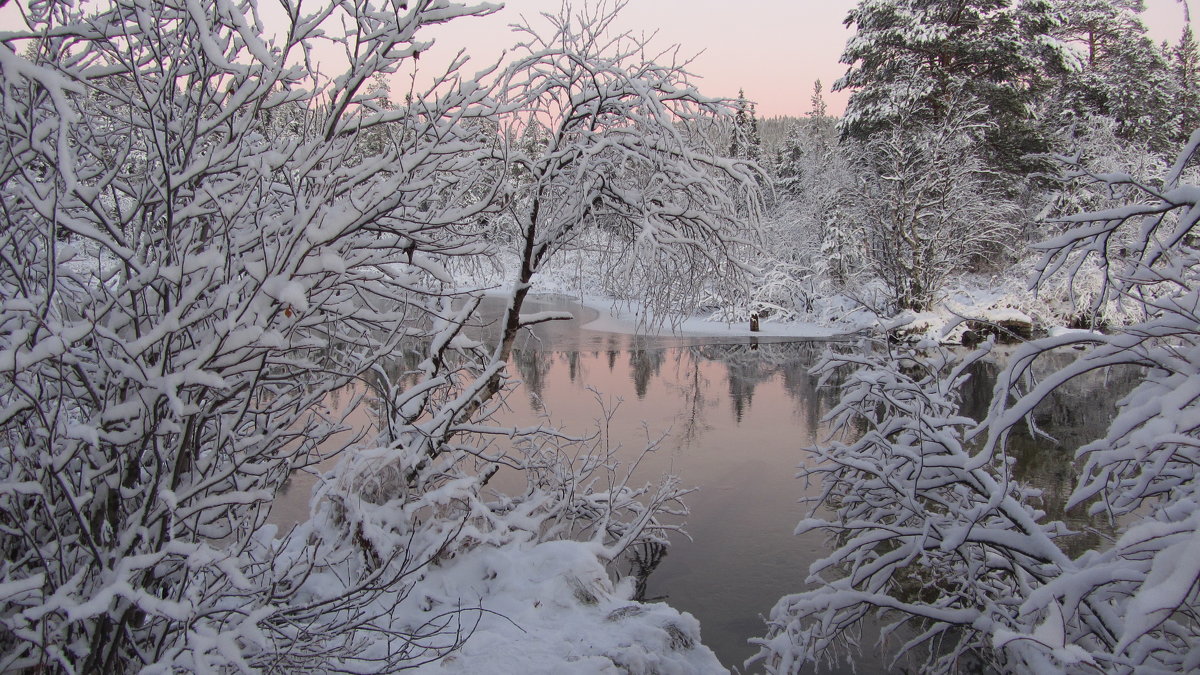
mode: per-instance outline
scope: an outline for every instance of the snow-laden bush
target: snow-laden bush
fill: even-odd
[[[385,592],[402,593],[421,562],[398,554],[369,566],[347,522],[320,532],[305,527],[279,540],[265,522],[273,498],[291,473],[332,457],[362,441],[345,422],[362,397],[333,395],[400,351],[438,340],[450,301],[438,252],[474,249],[469,233],[439,227],[487,209],[489,199],[464,196],[460,185],[481,171],[471,152],[478,143],[459,123],[485,96],[481,89],[452,88],[422,97],[419,107],[388,108],[361,86],[423,48],[414,35],[425,25],[490,11],[483,7],[424,2],[401,14],[388,7],[329,2],[286,17],[291,30],[269,35],[251,2],[35,3],[27,35],[9,34],[3,47],[0,187],[6,209],[0,270],[0,521],[0,617],[0,669],[46,668],[66,672],[248,668],[302,669],[354,658],[368,640],[396,640],[397,650],[381,666],[406,660],[414,633],[395,629],[373,601]],[[357,54],[332,81],[304,67],[318,44],[354,40]],[[369,131],[389,138],[372,156],[361,155],[360,140]],[[404,249],[411,265],[393,264]]]
[[[878,133],[863,143],[863,175],[859,189],[852,194],[855,215],[861,222],[868,265],[887,290],[892,304],[898,310],[927,311],[941,299],[949,279],[955,274],[998,262],[1009,255],[1017,214],[1002,190],[999,177],[976,152],[981,136],[992,129],[981,110],[971,108],[971,101],[958,101],[942,123],[911,127],[898,126]]]
[[[1155,194],[1143,190],[1133,181],[1120,180],[1120,176],[1138,176],[1147,181],[1162,181],[1172,169],[1172,159],[1152,152],[1142,144],[1127,142],[1118,137],[1115,120],[1097,115],[1071,129],[1071,137],[1063,141],[1072,148],[1069,156],[1060,157],[1064,167],[1049,197],[1050,202],[1043,211],[1042,238],[1057,236],[1070,229],[1076,214],[1095,212],[1136,203],[1149,203],[1155,200]],[[1081,260],[1079,265],[1055,274],[1039,275],[1037,286],[1021,298],[1029,310],[1045,317],[1042,323],[1083,328],[1132,325],[1143,318],[1140,303],[1116,294],[1107,294],[1107,259],[1094,256]],[[1137,247],[1140,234],[1132,227],[1112,233],[1107,243],[1114,255],[1122,255],[1121,250]],[[1031,258],[1018,265],[1016,269],[1027,274],[1037,272],[1037,253],[1034,249]],[[1191,179],[1192,168],[1185,168],[1183,177]]]
[[[635,542],[664,540],[659,513],[678,509],[676,480],[639,486],[618,471],[608,450],[543,429],[499,429],[489,420],[513,385],[505,366],[520,330],[559,314],[521,314],[532,274],[606,203],[646,228],[649,249],[724,260],[731,205],[723,188],[745,182],[743,167],[683,142],[679,119],[721,117],[729,106],[694,93],[680,67],[634,68],[642,43],[603,40],[609,17],[585,35],[561,21],[513,68],[463,78],[461,58],[425,92],[395,106],[376,82],[431,47],[416,36],[424,26],[490,13],[497,7],[432,0],[292,3],[262,8],[252,1],[123,0],[83,4],[51,0],[28,5],[29,31],[5,34],[0,53],[0,366],[0,669],[78,672],[389,671],[442,657],[464,640],[483,608],[470,601],[427,614],[408,613],[422,574],[471,550],[570,539],[601,563]],[[464,336],[482,295],[458,290],[447,260],[489,255],[497,234],[489,217],[517,200],[502,198],[508,154],[493,117],[528,113],[542,94],[577,109],[543,110],[564,120],[563,143],[539,167],[553,224],[534,213],[522,221],[520,256],[498,346],[482,345]],[[312,519],[286,534],[265,523],[273,500],[292,473],[341,456],[314,496]],[[603,173],[624,157],[653,171],[645,203]],[[505,498],[488,496],[488,484],[502,467],[521,471],[523,487]],[[662,128],[652,149],[621,136],[626,123]],[[375,428],[353,427],[350,415],[366,408]],[[708,208],[697,214],[683,205],[702,197]],[[623,60],[604,55],[624,44]]]
[[[927,672],[955,672],[971,662],[1010,672],[1190,672],[1200,668],[1200,324],[1200,254],[1195,230],[1200,217],[1200,189],[1179,180],[1200,149],[1197,131],[1162,184],[1141,184],[1126,176],[1095,176],[1117,188],[1128,185],[1146,197],[1128,204],[1072,217],[1074,227],[1043,245],[1042,277],[1061,269],[1076,271],[1093,259],[1104,272],[1101,296],[1137,304],[1142,319],[1111,334],[1073,333],[1029,342],[1017,349],[997,381],[987,417],[979,422],[960,415],[960,387],[969,366],[989,349],[963,357],[913,352],[831,356],[820,368],[826,374],[846,371],[841,400],[828,419],[846,435],[816,450],[804,473],[824,487],[811,516],[798,529],[829,531],[837,548],[810,569],[814,590],[782,598],[773,610],[758,659],[769,672],[795,672],[807,663],[832,659],[868,614],[879,614],[899,656],[922,650]],[[1130,365],[1145,368],[1145,380],[1120,402],[1106,436],[1077,449],[1083,467],[1066,507],[1087,508],[1092,517],[1109,519],[1117,534],[1103,546],[1080,553],[1066,546],[1067,525],[1044,518],[1035,492],[1014,479],[1006,440],[1058,388],[1089,372]],[[1038,379],[1032,375],[1041,358],[1071,345],[1086,351],[1070,364]]]

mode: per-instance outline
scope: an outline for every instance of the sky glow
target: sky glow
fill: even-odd
[[[829,90],[847,68],[838,61],[850,32],[843,23],[847,12],[858,3],[852,0],[629,0],[617,25],[636,34],[657,34],[653,43],[663,49],[674,44],[681,45],[680,56],[695,56],[689,70],[696,76],[700,91],[711,96],[735,97],[741,89],[756,104],[759,117],[786,115],[800,116],[809,111],[814,80],[821,79],[830,113],[841,115],[849,93]],[[393,79],[393,92],[407,91],[413,65],[418,66],[418,88],[428,84],[435,73],[440,73],[460,49],[472,58],[463,73],[472,73],[497,60],[516,39],[509,26],[524,16],[534,20],[541,12],[557,12],[562,0],[510,0],[500,12],[484,18],[466,18],[428,29],[419,36],[436,40],[435,47],[418,62],[410,64]],[[1184,22],[1184,5],[1177,0],[1147,0],[1144,18],[1154,39],[1176,43]],[[0,9],[0,30],[19,30],[22,24],[16,5],[27,5],[27,0],[19,0]],[[277,4],[271,0],[259,0],[265,9]],[[580,7],[584,0],[574,0],[573,4]]]
[[[850,32],[842,22],[858,0],[629,0],[618,26],[636,33],[657,33],[656,42],[660,48],[679,43],[682,55],[697,55],[689,71],[698,77],[699,90],[708,95],[733,97],[743,88],[748,98],[756,102],[760,118],[783,115],[800,116],[809,111],[814,79],[821,79],[831,114],[841,114],[849,93],[829,93],[831,87],[847,68],[838,61]],[[462,47],[474,58],[466,70],[472,72],[495,58],[515,39],[507,27],[523,15],[532,19],[542,12],[557,12],[561,0],[512,0],[498,13],[482,19],[463,19],[431,32],[437,40],[432,60],[421,62],[422,69],[438,64]],[[1155,40],[1177,42],[1184,20],[1184,6],[1176,0],[1148,0],[1144,18]]]

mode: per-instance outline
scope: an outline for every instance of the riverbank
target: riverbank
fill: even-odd
[[[637,675],[696,675],[726,673],[712,650],[702,644],[699,622],[688,613],[681,613],[663,603],[644,603],[633,600],[634,588],[630,579],[614,584],[587,542],[554,541],[500,548],[479,547],[457,558],[452,564],[432,569],[407,601],[414,616],[429,617],[456,611],[468,638],[454,653],[419,668],[418,673],[567,673],[589,675],[619,672]]]
[[[1087,323],[1079,315],[1080,309],[1071,303],[1071,290],[1054,286],[1036,294],[1020,280],[1033,273],[1022,268],[1020,278],[972,275],[961,275],[933,308],[923,312],[901,311],[894,314],[879,309],[887,305],[883,291],[873,287],[863,289],[860,296],[837,294],[804,298],[805,311],[778,311],[762,306],[754,331],[746,308],[708,306],[688,316],[655,316],[639,301],[611,297],[596,280],[580,276],[571,264],[534,276],[532,293],[544,297],[564,297],[597,313],[595,317],[584,322],[583,329],[617,334],[685,338],[758,338],[824,340],[872,334],[908,342],[968,345],[993,337],[999,341],[1016,341],[1082,327]],[[474,269],[469,287],[486,290],[488,295],[505,296],[511,293],[511,283],[495,270],[485,275]],[[1105,306],[1098,315],[1101,325],[1127,323],[1128,319],[1118,307]]]

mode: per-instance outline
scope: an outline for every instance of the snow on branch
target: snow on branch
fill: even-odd
[[[880,349],[861,355],[831,355],[819,368],[826,378],[841,385],[842,399],[828,417],[839,437],[815,450],[803,473],[823,486],[810,517],[797,531],[828,531],[838,547],[809,570],[816,589],[784,597],[775,607],[757,659],[771,672],[796,672],[808,662],[830,662],[850,646],[848,630],[877,613],[899,659],[921,648],[926,672],[955,672],[968,659],[1005,672],[1186,672],[1200,667],[1198,473],[1200,462],[1200,254],[1195,233],[1200,194],[1183,176],[1200,146],[1199,132],[1183,150],[1173,174],[1161,185],[1142,184],[1139,203],[1071,218],[1078,225],[1047,244],[1043,272],[1080,269],[1078,259],[1093,256],[1107,269],[1108,293],[1141,308],[1142,321],[1114,333],[1044,338],[1020,346],[996,381],[986,419],[976,422],[959,414],[959,391],[970,363],[983,357],[989,347],[965,357]],[[1066,507],[1087,508],[1094,518],[1111,518],[1116,538],[1088,551],[1067,545],[1068,528],[1038,509],[1039,493],[1014,480],[1007,440],[1056,390],[1089,373],[1129,365],[1144,368],[1144,381],[1120,401],[1107,435],[1077,449],[1083,466]],[[1088,349],[1067,365],[1035,379],[1035,366],[1063,347],[1078,343]],[[1129,182],[1128,176],[1095,176],[1100,181]]]
[[[466,623],[406,627],[392,609],[446,538],[367,559],[355,545],[353,529],[303,526],[281,537],[266,521],[272,502],[294,471],[331,459],[364,441],[367,431],[350,422],[375,364],[430,338],[449,292],[442,254],[476,250],[469,228],[447,229],[489,209],[489,191],[467,197],[465,187],[486,182],[473,154],[481,142],[465,125],[482,94],[471,88],[430,98],[377,124],[356,93],[372,73],[392,71],[407,56],[399,48],[427,23],[491,11],[490,7],[419,1],[403,14],[391,3],[357,3],[358,48],[342,76],[326,82],[302,65],[347,3],[290,8],[286,29],[268,38],[254,2],[37,3],[29,33],[7,33],[0,49],[0,189],[6,226],[0,234],[0,553],[0,670],[44,669],[80,672],[368,667],[383,669],[445,653],[463,639]],[[365,644],[396,644],[390,654],[368,656]]]
[[[760,169],[744,160],[722,156],[714,147],[712,131],[732,119],[732,102],[702,96],[692,84],[684,65],[655,51],[647,39],[616,31],[611,25],[616,11],[602,4],[577,10],[566,4],[561,11],[515,27],[524,40],[511,66],[502,74],[499,96],[507,112],[500,122],[507,142],[499,151],[512,170],[502,227],[515,239],[523,265],[515,284],[520,288],[557,253],[597,241],[587,234],[603,234],[603,284],[621,297],[641,300],[659,319],[692,311],[706,295],[744,295],[753,268],[744,261],[757,238]]]

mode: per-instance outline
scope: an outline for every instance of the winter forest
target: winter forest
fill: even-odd
[[[839,672],[873,651],[889,670],[936,673],[1183,673],[1200,671],[1200,52],[1189,25],[1173,43],[1149,37],[1140,0],[860,0],[846,17],[843,78],[813,85],[808,115],[760,120],[751,96],[712,98],[699,90],[688,49],[619,28],[624,2],[579,0],[544,15],[512,15],[511,49],[494,63],[459,55],[412,78],[437,26],[510,11],[500,5],[449,0],[11,0],[21,21],[0,29],[0,672],[577,673]],[[646,334],[699,326],[724,333],[828,336],[810,372],[824,399],[817,442],[792,446],[798,535],[818,534],[827,546],[763,616],[747,662],[721,664],[693,615],[647,597],[622,565],[687,537],[688,476],[639,470],[665,443],[649,429],[633,450],[613,441],[606,425],[637,412],[593,391],[601,410],[593,429],[512,422],[512,403],[534,383],[519,349],[530,332],[574,317],[535,304],[547,292],[589,298]],[[1068,447],[1068,490],[1053,494],[1021,480],[1015,439],[1054,436],[1037,421],[1056,393],[1114,372],[1133,374],[1098,436]],[[299,523],[282,525],[271,509],[299,475],[310,478]],[[1006,355],[982,401],[965,387],[999,350]],[[850,93],[844,115],[830,114],[826,89]]]

